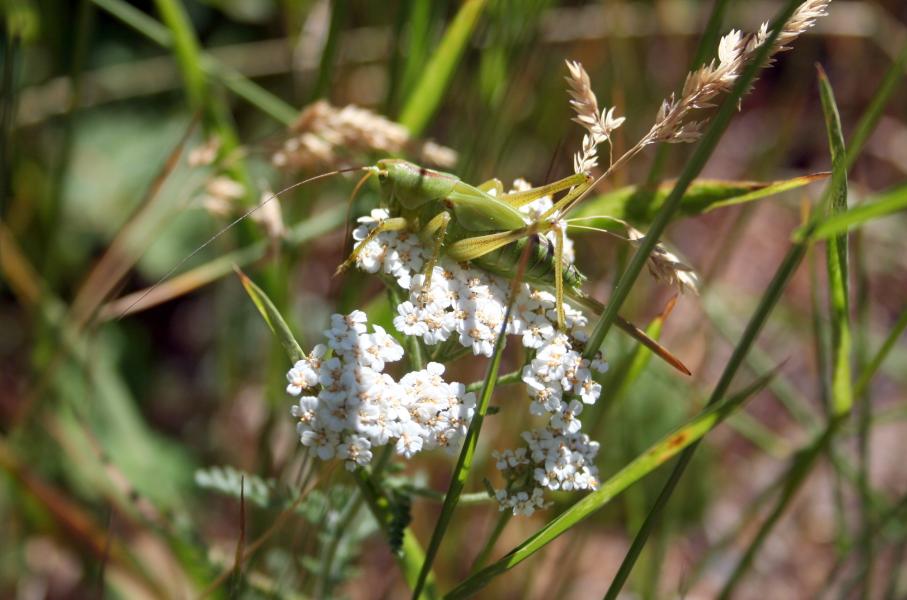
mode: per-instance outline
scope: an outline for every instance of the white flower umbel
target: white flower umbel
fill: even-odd
[[[591,490],[599,484],[594,461],[599,445],[580,432],[582,406],[597,402],[602,386],[592,378],[593,371],[604,372],[608,366],[600,357],[589,362],[575,348],[576,342],[585,341],[586,316],[565,304],[567,332],[558,332],[554,294],[520,285],[506,332],[519,336],[524,347],[534,354],[521,375],[532,399],[528,409],[535,415],[549,418],[546,426],[522,434],[528,446],[495,454],[497,466],[507,480],[507,489],[495,491],[501,510],[511,510],[516,515],[528,515],[545,506],[543,490]],[[401,333],[419,338],[429,347],[452,339],[477,355],[491,356],[506,311],[509,282],[485,271],[458,264],[442,256],[432,272],[431,283],[427,287],[422,269],[430,254],[412,232],[382,232],[360,250],[355,264],[364,271],[383,274],[409,293],[408,299],[398,305],[394,326]],[[415,417],[400,426],[394,436],[398,453],[408,457],[428,445],[448,445],[447,437],[465,427],[472,412],[472,400],[459,404],[469,414],[445,431],[449,423],[438,423],[430,415],[452,414],[439,408],[462,396],[462,388],[453,389],[452,396],[445,401],[439,387],[431,384],[432,369],[437,370],[440,365],[404,377],[399,383],[416,392],[406,395],[428,411],[412,410]],[[358,246],[379,223],[390,216],[386,210],[377,209],[361,219],[352,236]],[[537,218],[552,206],[552,198],[545,196],[521,207],[528,223]],[[565,239],[564,256],[567,262],[573,262],[573,241]],[[520,179],[513,183],[514,192],[529,189],[530,183]],[[426,423],[433,424],[433,437],[421,434]],[[300,418],[308,414],[299,407]]]
[[[297,430],[304,446],[311,447],[323,461],[336,457],[344,460],[348,469],[368,465],[373,458],[373,448],[393,442],[396,452],[408,458],[420,451],[437,448],[456,449],[465,433],[474,413],[475,394],[467,393],[463,384],[446,382],[443,378],[444,365],[430,362],[424,370],[407,373],[398,381],[383,371],[387,363],[400,361],[404,349],[381,326],[375,326],[369,334],[365,313],[358,310],[348,315],[332,315],[330,329],[326,331],[327,345],[317,345],[309,356],[293,365],[287,374],[289,395],[301,396],[290,412],[298,419]]]
[[[598,484],[594,458],[599,446],[580,432],[583,405],[596,403],[602,388],[593,378],[593,372],[604,372],[608,365],[599,357],[589,362],[576,348],[585,338],[586,316],[569,305],[565,305],[567,332],[557,332],[554,295],[521,284],[506,331],[518,337],[531,356],[521,375],[532,400],[529,407],[531,414],[548,417],[547,426],[522,434],[528,446],[495,454],[498,467],[508,483],[506,490],[496,490],[501,509],[526,516],[545,506],[543,490],[593,490]],[[417,236],[408,232],[382,232],[359,251],[356,266],[367,272],[385,275],[408,293],[408,299],[398,305],[393,325],[400,333],[420,338],[429,347],[451,340],[479,355],[491,356],[506,310],[509,282],[488,272],[455,263],[442,256],[434,268],[428,287],[422,269],[430,255]],[[413,423],[425,423],[429,416],[416,409],[416,417],[401,426],[395,436],[397,453],[407,456],[419,451],[425,444],[444,445],[446,440],[423,435]],[[415,390],[411,396],[429,413],[450,414],[439,409],[446,402],[422,373],[406,375],[400,382]],[[386,210],[377,209],[361,219],[353,237],[358,246],[375,226],[390,216]],[[529,223],[553,206],[551,197],[542,197],[520,208]],[[570,263],[574,256],[572,241],[565,239],[564,257]],[[530,183],[518,179],[513,186],[514,192],[529,189]],[[453,397],[461,397],[462,389],[453,391]],[[470,412],[472,404],[461,403]],[[441,432],[441,425],[431,431]]]

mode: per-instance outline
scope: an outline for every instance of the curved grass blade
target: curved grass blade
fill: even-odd
[[[804,186],[828,177],[830,173],[822,172],[789,179],[769,182],[698,179],[691,183],[681,199],[677,217],[692,217],[725,207],[752,202]],[[649,223],[663,206],[675,182],[666,182],[655,188],[636,185],[628,186],[602,194],[585,202],[571,214],[571,218],[592,216],[604,214],[640,225]],[[597,226],[606,226],[604,222]]]
[[[424,67],[422,76],[409,96],[400,115],[399,122],[407,128],[413,136],[419,136],[438,108],[451,79],[481,14],[486,4],[486,0],[466,0],[445,32],[440,44],[432,57]]]
[[[870,221],[907,209],[907,185],[902,185],[879,196],[875,199],[866,202],[844,212],[837,213],[821,221],[814,228],[808,229],[806,225],[796,230],[793,235],[794,241],[815,241],[827,239],[846,233],[849,229],[860,226]]]
[[[584,519],[601,508],[630,486],[644,477],[700,439],[752,396],[764,388],[773,376],[773,372],[763,376],[724,402],[709,407],[684,425],[661,439],[605,482],[594,492],[588,495],[553,520],[501,559],[465,580],[444,597],[451,600],[470,596],[486,585],[495,577],[514,567]]]
[[[305,358],[305,354],[296,340],[286,322],[271,300],[259,287],[236,266],[234,269],[244,288],[268,326],[277,337],[286,351],[290,359],[294,363]]]
[[[829,240],[826,247],[831,323],[831,355],[832,364],[831,395],[834,414],[839,415],[849,412],[853,403],[850,360],[852,343],[850,329],[848,271],[848,242],[846,233]],[[820,96],[828,137],[834,174],[831,184],[826,211],[829,216],[847,211],[847,160],[840,118],[832,89],[824,70],[817,65]]]

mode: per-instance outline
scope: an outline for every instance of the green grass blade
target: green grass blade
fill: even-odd
[[[887,336],[879,350],[875,354],[866,365],[860,376],[854,386],[854,397],[860,397],[866,391],[872,379],[900,336],[907,328],[907,306],[905,306],[895,324]]]
[[[407,7],[411,10],[405,15],[407,32],[406,38],[406,55],[402,65],[399,84],[399,89],[394,101],[399,105],[399,99],[409,96],[419,78],[419,74],[423,69],[430,50],[432,27],[437,8],[444,8],[434,3],[417,0],[412,0]]]
[[[870,221],[907,209],[907,185],[901,185],[875,198],[848,210],[829,217],[821,221],[813,228],[809,229],[805,226],[801,227],[794,232],[793,237],[794,241],[802,241],[806,240],[815,241],[827,239],[846,233],[849,229],[860,226]]]
[[[735,348],[706,406],[714,405],[724,396],[739,367],[743,364],[762,327],[774,308],[788,282],[805,255],[806,245],[798,244],[790,249],[775,274]],[[697,444],[694,443],[682,453],[675,467],[629,549],[605,597],[612,599],[616,598],[643,548],[650,533],[659,519],[662,511],[677,485],[680,478],[691,460]]]
[[[321,54],[317,78],[310,94],[310,102],[329,95],[331,87],[332,76],[336,69],[334,64],[337,56],[341,27],[347,19],[348,2],[330,2],[330,17],[327,38],[324,44]]]
[[[280,123],[290,126],[295,120],[298,113],[293,107],[249,79],[239,72],[221,63],[209,55],[201,53],[201,65],[204,71],[218,78],[228,89]],[[163,48],[172,48],[174,43],[170,31],[159,22],[123,0],[91,0],[98,6]]]
[[[173,50],[183,76],[190,106],[195,111],[200,111],[206,108],[208,92],[206,78],[201,68],[200,48],[186,12],[180,0],[156,0],[156,5],[164,23],[170,30],[172,35],[171,40]]]
[[[828,240],[826,251],[831,319],[831,397],[834,414],[839,415],[849,412],[853,403],[850,360],[852,346],[849,311],[848,260],[848,237],[844,234]],[[820,97],[825,119],[834,174],[829,192],[829,200],[826,209],[828,215],[841,214],[847,210],[847,159],[840,119],[832,88],[822,68],[818,67]]]
[[[238,268],[234,268],[245,290],[255,305],[265,322],[278,339],[286,351],[290,359],[294,363],[305,358],[305,354],[296,340],[286,322],[271,300],[257,285]]]
[[[827,177],[829,173],[817,173],[785,180],[768,182],[698,179],[693,181],[683,195],[676,217],[694,217],[717,209],[751,202],[804,186]],[[571,213],[571,218],[604,215],[623,219],[635,224],[644,225],[650,223],[661,209],[674,186],[674,182],[667,182],[655,188],[633,185],[614,190],[589,199]]]
[[[903,79],[907,65],[907,43],[905,43],[896,59],[886,72],[878,89],[871,100],[870,105],[862,115],[850,140],[847,151],[847,170],[852,167],[876,126],[889,99]]]
[[[475,412],[469,427],[443,503],[441,512],[426,551],[426,556],[414,590],[413,599],[418,600],[424,583],[461,495],[473,461],[479,434],[497,382],[500,364],[506,343],[506,327],[510,319],[517,288],[513,286],[504,318],[486,374]],[[520,271],[525,268],[525,255]],[[522,272],[516,279],[522,279]]]
[[[426,125],[437,110],[453,76],[455,70],[483,11],[486,5],[486,0],[466,0],[445,33],[440,44],[432,57],[424,67],[422,76],[409,96],[400,115],[399,122],[407,128],[413,136],[421,135]]]
[[[784,485],[779,498],[769,515],[763,523],[754,539],[748,546],[746,551],[718,596],[722,600],[730,599],[734,591],[763,543],[784,512],[815,464],[818,457],[824,454],[843,420],[841,415],[834,417],[826,429],[809,447],[798,453],[788,470],[784,478]]]
[[[708,408],[684,425],[664,437],[654,444],[601,485],[598,489],[585,497],[550,522],[501,559],[465,580],[444,597],[451,600],[470,596],[486,585],[495,577],[519,564],[585,518],[602,508],[624,490],[650,473],[701,438],[741,405],[747,399],[765,387],[774,374],[770,372],[726,401]]]
[[[758,71],[764,64],[783,25],[793,13],[799,3],[795,0],[788,0],[771,25],[771,31],[754,58],[746,67],[721,105],[684,168],[677,182],[654,220],[645,237],[618,282],[609,302],[590,335],[584,358],[590,358],[597,352],[614,322],[622,305],[667,226],[680,206],[684,194],[705,165],[737,109],[738,103],[753,82]]]

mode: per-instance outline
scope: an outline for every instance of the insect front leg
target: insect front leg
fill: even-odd
[[[434,267],[437,264],[447,232],[448,226],[451,220],[451,215],[446,211],[442,211],[427,222],[420,233],[420,238],[424,240],[432,240],[432,253],[424,268],[424,277],[423,290],[427,290],[430,286]]]
[[[334,275],[337,276],[354,264],[359,254],[365,246],[381,233],[387,231],[399,231],[407,229],[408,225],[408,221],[402,217],[393,217],[381,221],[377,226],[372,229],[359,245],[355,247],[348,257],[337,269]]]
[[[566,331],[566,322],[564,306],[563,254],[565,240],[564,228],[560,223],[551,226],[555,234],[555,281],[557,322],[558,328],[562,331]]]

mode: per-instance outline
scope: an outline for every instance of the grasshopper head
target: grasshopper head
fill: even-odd
[[[416,209],[429,202],[443,198],[447,196],[459,180],[455,176],[419,166],[411,162],[401,159],[382,159],[377,161],[375,169],[382,189],[388,197],[394,198],[409,209]]]

